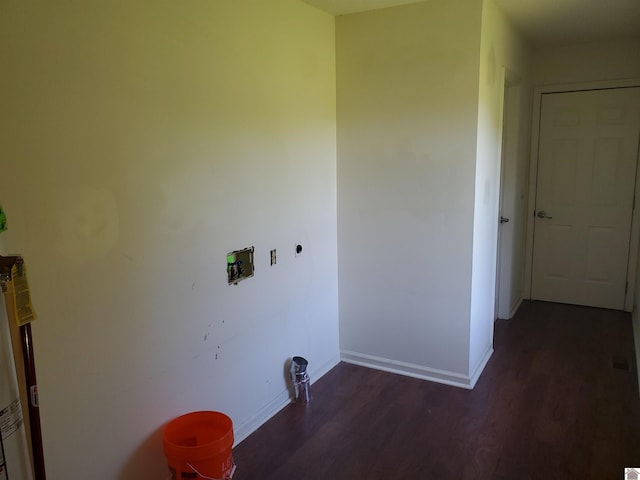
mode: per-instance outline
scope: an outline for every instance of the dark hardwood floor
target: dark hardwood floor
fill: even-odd
[[[640,409],[630,313],[538,302],[525,302],[513,320],[496,322],[494,353],[474,390],[470,391],[342,363],[312,385],[312,404],[291,404],[233,450],[237,468],[234,480],[354,480],[543,479],[623,479],[624,467],[640,466]],[[625,357],[631,366],[631,372],[613,368],[613,357]]]

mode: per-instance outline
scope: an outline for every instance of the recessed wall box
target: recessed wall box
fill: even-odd
[[[239,282],[254,275],[254,247],[227,253],[227,267],[228,283],[229,285],[233,284],[235,285]]]

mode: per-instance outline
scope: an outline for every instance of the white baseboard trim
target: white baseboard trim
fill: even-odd
[[[244,440],[291,402],[290,393],[288,389],[281,392],[270,402],[247,421],[239,426],[234,428],[234,447],[236,446]]]
[[[473,389],[485,368],[494,351],[492,347],[489,347],[480,361],[472,371],[472,374],[470,380],[470,388]]]
[[[375,369],[430,381],[467,389],[472,389],[474,383],[470,377],[466,375],[453,372],[430,368],[419,365],[389,359],[345,350],[341,350],[341,358],[344,362]]]
[[[318,368],[310,370],[310,377],[311,385],[321,378],[327,373],[340,363],[340,357],[335,357],[330,360]]]
[[[516,314],[522,303],[524,299],[521,297],[515,304],[511,310],[510,314],[509,319],[512,319]]]
[[[290,404],[292,400],[290,388],[286,388],[253,416],[234,429],[234,447],[244,440],[285,407]],[[333,358],[319,367],[310,369],[309,374],[312,385],[340,362],[340,358]]]
[[[633,326],[634,340],[636,359],[636,370],[638,377],[638,383],[640,387],[640,315],[636,306],[632,314],[632,322]],[[640,388],[639,389],[639,396],[640,394]]]

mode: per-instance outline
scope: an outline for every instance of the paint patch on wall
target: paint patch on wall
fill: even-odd
[[[69,260],[86,261],[100,259],[107,255],[117,243],[119,238],[119,218],[117,204],[113,193],[105,189],[89,187],[74,188],[64,195],[60,203],[56,217],[56,250]]]

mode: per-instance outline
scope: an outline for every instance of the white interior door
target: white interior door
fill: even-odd
[[[524,234],[526,210],[524,199],[526,177],[522,174],[525,170],[525,157],[520,153],[523,149],[521,136],[522,128],[522,86],[516,84],[505,87],[504,106],[503,137],[501,163],[500,200],[498,224],[498,253],[496,299],[496,318],[509,319],[513,317],[522,299],[524,256]]]
[[[624,309],[640,128],[640,88],[613,89],[543,94],[541,104],[532,278],[532,299],[616,309]]]
[[[515,134],[517,130],[516,115],[514,115],[515,93],[517,94],[517,87],[505,87],[503,110],[502,144],[501,153],[500,186],[498,229],[498,244],[496,282],[496,297],[495,318],[508,319],[512,317],[511,312],[513,249],[513,224],[510,219],[514,216],[511,199],[514,188],[512,176],[514,151],[517,146],[517,138]]]

